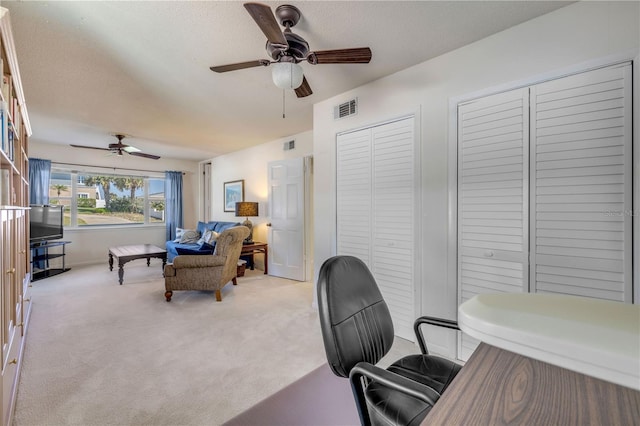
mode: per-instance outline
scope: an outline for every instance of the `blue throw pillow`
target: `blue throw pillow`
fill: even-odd
[[[202,235],[208,228],[206,223],[201,221],[200,220],[197,224],[196,230]]]

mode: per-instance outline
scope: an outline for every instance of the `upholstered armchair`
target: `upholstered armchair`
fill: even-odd
[[[223,231],[217,238],[213,255],[180,255],[175,257],[172,264],[167,264],[164,270],[166,291],[165,296],[168,303],[171,299],[174,290],[211,290],[215,292],[217,302],[222,300],[221,289],[231,281],[236,285],[237,262],[240,256],[243,241],[249,234],[249,229],[243,226],[237,226]]]

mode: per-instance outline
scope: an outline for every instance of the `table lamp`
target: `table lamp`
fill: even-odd
[[[245,243],[249,244],[253,242],[252,237],[252,223],[249,219],[249,217],[256,217],[259,215],[258,210],[258,202],[236,202],[235,207],[235,217],[244,217],[247,219],[241,224],[249,229],[249,236],[245,239]]]

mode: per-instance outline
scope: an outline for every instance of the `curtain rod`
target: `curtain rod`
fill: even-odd
[[[163,173],[166,171],[149,170],[139,169],[125,168],[119,167],[97,166],[85,164],[70,163],[58,162],[52,161],[52,164],[59,165],[75,166],[82,167],[91,167],[108,169],[119,170],[125,170],[142,172]],[[182,175],[186,175],[186,172],[182,171]]]

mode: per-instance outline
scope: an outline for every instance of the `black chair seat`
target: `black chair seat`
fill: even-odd
[[[374,381],[365,390],[365,396],[371,419],[372,425],[419,425],[431,409],[433,405],[391,389]],[[416,354],[405,357],[393,363],[387,370],[430,387],[440,394],[445,390],[459,371],[461,366],[443,358],[431,355]]]
[[[454,363],[447,359],[432,355],[417,354],[407,356],[393,363],[387,370],[408,378],[428,386],[435,390],[438,394],[442,394],[446,388],[461,369],[461,365]]]

